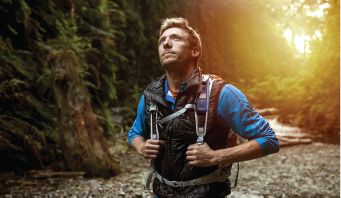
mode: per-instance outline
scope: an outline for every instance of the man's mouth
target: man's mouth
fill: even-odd
[[[176,54],[173,52],[165,52],[161,55],[164,56],[168,54]]]

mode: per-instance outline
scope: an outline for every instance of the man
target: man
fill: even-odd
[[[198,65],[198,61],[202,51],[201,41],[199,35],[188,24],[187,20],[180,18],[172,18],[162,21],[158,46],[159,58],[166,74],[151,83],[146,89],[139,102],[136,118],[128,134],[128,140],[138,153],[148,159],[152,159],[155,177],[153,185],[153,191],[157,197],[224,197],[230,193],[230,184],[227,177],[230,169],[224,172],[221,167],[230,168],[232,163],[253,159],[277,152],[279,148],[279,142],[270,126],[252,107],[246,98],[237,88],[228,84],[219,77],[204,75]],[[231,137],[229,133],[230,129],[249,141],[236,146],[229,145]]]

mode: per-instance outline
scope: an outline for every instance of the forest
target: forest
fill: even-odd
[[[0,171],[13,171],[20,175],[29,170],[45,169],[83,171],[89,176],[111,177],[120,173],[118,158],[112,159],[109,147],[113,145],[119,148],[128,148],[126,134],[134,120],[138,101],[145,87],[164,72],[158,60],[157,42],[162,19],[177,16],[185,17],[200,34],[203,44],[203,53],[199,63],[204,72],[218,75],[244,92],[256,109],[267,108],[275,108],[280,122],[299,127],[313,136],[315,141],[340,145],[340,2],[336,0],[276,0],[253,1],[245,0],[236,1],[226,0],[150,0],[146,1],[134,0],[1,0],[0,8]],[[84,135],[67,134],[73,130]]]

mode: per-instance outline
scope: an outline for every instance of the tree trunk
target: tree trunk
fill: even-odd
[[[85,171],[88,176],[98,176],[107,177],[112,176],[118,173],[118,168],[117,163],[109,152],[108,146],[95,115],[93,112],[89,98],[85,88],[82,83],[80,75],[80,64],[78,58],[74,52],[70,50],[62,50],[51,54],[50,62],[52,69],[52,79],[54,96],[59,110],[59,126],[61,145],[66,163],[67,167],[71,170],[76,171]]]

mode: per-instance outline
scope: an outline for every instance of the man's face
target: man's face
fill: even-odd
[[[174,69],[176,68],[172,68],[176,65],[181,66],[193,60],[192,51],[190,46],[189,37],[188,33],[185,31],[179,28],[173,27],[175,28],[170,28],[164,31],[160,37],[159,40],[159,48],[158,46],[159,57],[161,64],[166,69]]]

